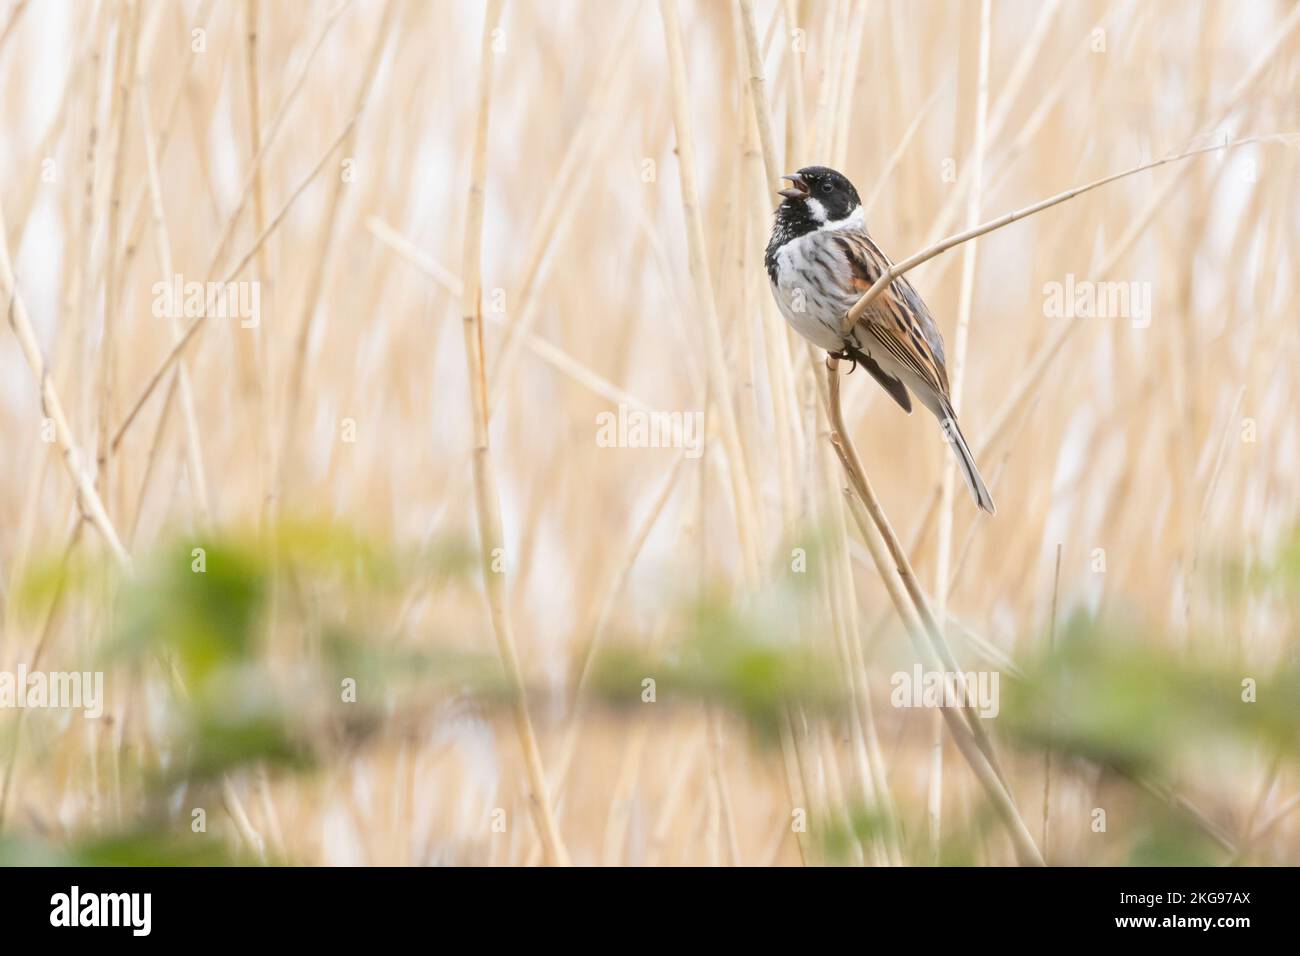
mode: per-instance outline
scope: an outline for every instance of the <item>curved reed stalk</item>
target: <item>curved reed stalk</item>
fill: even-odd
[[[910,270],[958,245],[989,233],[1090,191],[1119,180],[1170,163],[1212,152],[1231,149],[1250,144],[1283,141],[1279,134],[1265,134],[1191,149],[1128,169],[1067,190],[941,240],[894,265],[879,278],[846,314],[842,326],[846,332],[854,326],[870,305],[890,283]]]
[[[960,673],[935,622],[912,569],[875,494],[843,421],[837,359],[827,360],[827,397],[832,430],[830,439],[852,484],[851,507],[881,578],[918,652],[928,661],[941,664],[944,669]],[[940,707],[940,711],[960,752],[970,766],[1007,829],[1021,865],[1043,865],[1042,857],[1019,813],[978,718],[967,708]]]

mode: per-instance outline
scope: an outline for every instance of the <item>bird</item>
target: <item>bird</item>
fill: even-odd
[[[833,357],[861,365],[905,412],[912,413],[912,394],[937,418],[954,453],[977,507],[992,515],[997,512],[952,407],[942,336],[928,308],[906,277],[896,277],[848,331],[842,330],[847,312],[893,264],[868,233],[858,192],[844,174],[825,166],[809,166],[781,177],[793,185],[777,191],[784,198],[775,211],[773,228],[764,259],[772,293],[787,323],[801,336]]]

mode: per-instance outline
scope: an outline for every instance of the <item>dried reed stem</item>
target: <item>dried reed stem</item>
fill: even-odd
[[[327,272],[332,260],[333,241],[347,180],[340,170],[338,175],[331,178],[324,219],[318,237],[317,245],[311,258],[312,268],[292,347],[280,442],[280,473],[276,478],[277,499],[284,491],[285,463],[296,436],[301,397],[307,364],[307,353],[318,304],[323,290],[327,284]],[[350,159],[355,143],[357,120],[362,114],[370,96],[383,53],[389,42],[390,28],[396,8],[395,0],[388,0],[372,41],[351,110],[353,121],[339,147],[342,156]],[[258,182],[254,166],[254,183]]]
[[[190,482],[193,490],[200,527],[207,527],[211,519],[211,507],[209,498],[199,429],[190,377],[183,360],[176,365],[177,389],[180,399],[185,435],[186,457]],[[169,233],[163,204],[156,146],[149,114],[148,97],[142,94],[140,102],[148,178],[149,192],[157,236],[156,245],[161,274],[166,282],[175,274]],[[171,315],[170,322],[174,343],[179,341],[182,334],[181,321],[176,315]],[[141,82],[142,93],[147,92],[147,85]],[[137,508],[137,519],[142,508]]]
[[[319,161],[298,185],[263,232],[259,234],[242,257],[220,282],[220,286],[228,285],[237,278],[263,245],[278,228],[301,195],[316,178],[355,126],[358,118],[354,113],[339,134],[322,155]],[[205,323],[213,304],[211,296],[205,304],[204,313],[194,318],[186,327],[151,375],[127,414],[113,436],[112,446],[116,448],[154,391]]]
[[[1052,763],[1053,749],[1050,742],[1044,749],[1044,783],[1042,809],[1042,852],[1045,860],[1050,860],[1050,820],[1052,785]],[[1049,624],[1048,653],[1054,653],[1057,622],[1062,549],[1062,545],[1057,543]]]
[[[1013,211],[935,243],[893,266],[883,274],[846,314],[842,326],[846,333],[851,330],[879,294],[897,278],[919,265],[962,243],[972,240],[1112,182],[1173,162],[1215,151],[1232,149],[1252,143],[1283,142],[1284,138],[1274,133],[1240,139],[1191,149],[1122,171],[1067,190],[1025,207]]]
[[[535,289],[545,261],[554,259],[554,250],[559,246],[564,233],[582,208],[565,188],[547,190],[544,206],[530,240],[525,260],[527,264],[517,293],[512,296],[513,312],[517,317],[507,325],[504,340],[491,366],[489,378],[490,394],[499,396],[505,392],[500,386],[511,381],[522,347],[535,341],[530,334],[541,311]],[[638,6],[632,10],[614,41],[599,72],[601,78],[585,107],[580,127],[571,138],[554,181],[561,184],[571,182],[599,158],[599,152],[608,134],[609,126],[599,122],[625,86],[619,67],[629,54],[636,34],[633,29],[642,13]]]
[[[509,689],[517,732],[523,752],[529,785],[529,803],[548,865],[567,865],[569,861],[553,811],[539,747],[529,713],[512,627],[504,572],[493,569],[494,565],[505,552],[498,493],[489,445],[487,380],[484,357],[480,278],[481,252],[493,62],[492,32],[499,23],[504,0],[489,0],[484,20],[478,80],[478,101],[467,208],[462,272],[463,294],[461,301],[474,443],[473,466],[475,500],[480,539],[481,560],[491,619]]]
[[[529,351],[583,387],[608,400],[628,405],[632,409],[647,412],[653,410],[647,402],[611,382],[558,347],[530,332],[520,331],[517,335]],[[374,236],[425,275],[433,280],[458,300],[462,297],[464,288],[460,278],[425,253],[386,223],[372,216],[366,225]],[[506,319],[493,313],[490,317],[500,324]]]
[[[263,351],[257,333],[243,335],[238,333],[235,338],[251,446],[257,469],[256,486],[265,503],[267,495],[267,463],[270,456],[267,437],[267,410],[265,406],[265,384],[260,357]],[[261,91],[258,57],[259,0],[246,0],[245,9],[246,90],[248,107],[248,126],[250,151],[255,160],[261,153]],[[251,163],[254,234],[260,234],[265,228],[266,207],[264,170],[260,160]],[[264,245],[257,254],[257,278],[269,287],[271,271]]]
[[[121,193],[125,160],[126,138],[132,94],[135,87],[140,9],[141,1],[128,3],[117,25],[118,37],[114,67],[116,71],[112,100],[112,113],[114,125],[106,240],[105,291],[103,307],[103,330],[100,345],[100,375],[97,473],[106,501],[112,502],[115,485],[109,463],[110,451],[107,441],[116,401],[118,309],[119,290],[118,237],[121,212]]]
[[[696,154],[690,121],[686,74],[678,13],[675,0],[661,0],[660,7],[664,29],[681,186],[681,197],[685,221],[690,273],[695,291],[695,305],[703,314],[703,331],[709,371],[709,388],[720,424],[732,494],[732,508],[739,536],[744,580],[752,584],[757,582],[759,574],[758,543],[753,523],[755,508],[731,396],[730,379],[724,356],[724,348],[708,261],[696,175]]]
[[[975,125],[969,166],[970,186],[968,193],[967,228],[973,227],[979,222],[985,154],[988,111],[988,82],[991,6],[990,0],[981,0],[979,51],[977,71]],[[948,357],[951,405],[954,411],[960,415],[965,374],[966,356],[974,291],[978,242],[973,240],[964,245],[958,313],[953,345]],[[957,462],[948,454],[941,465],[941,495],[937,557],[935,567],[934,601],[937,626],[942,629],[946,618],[952,542],[953,506]],[[936,862],[940,851],[942,824],[943,735],[940,721],[936,717],[932,730],[933,736],[929,799],[930,834]]]
[[[914,574],[876,497],[843,422],[840,398],[838,362],[831,358],[827,363],[828,403],[832,429],[831,440],[850,480],[857,504],[851,506],[880,575],[917,649],[928,660],[937,655],[945,670],[961,673],[934,622]],[[1042,865],[1042,859],[1015,805],[978,718],[967,708],[945,707],[941,708],[943,717],[960,751],[972,768],[1007,829],[1021,864]]]
[[[70,427],[52,377],[43,357],[25,305],[18,291],[9,252],[3,210],[0,208],[0,291],[8,301],[8,317],[26,360],[38,384],[42,410],[53,421],[55,438],[60,449],[62,459],[76,489],[79,507],[101,535],[118,564],[129,569],[131,562],[96,490],[91,475],[86,472],[86,459]]]
[[[762,295],[767,304],[762,308],[764,345],[772,384],[771,401],[775,418],[777,455],[782,495],[782,512],[787,528],[794,521],[799,498],[795,472],[795,449],[803,443],[800,425],[794,406],[796,395],[788,326],[776,311],[768,296]],[[774,137],[752,0],[741,0],[739,7],[741,39],[739,45],[745,50],[744,63],[748,87],[747,100],[752,108],[758,135],[764,177],[755,194],[756,221],[766,225],[772,192],[779,183],[781,172],[777,162]]]

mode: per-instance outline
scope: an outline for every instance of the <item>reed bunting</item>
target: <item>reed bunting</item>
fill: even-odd
[[[799,334],[833,356],[863,366],[906,412],[913,410],[909,390],[938,419],[956,455],[977,506],[993,515],[995,507],[952,410],[942,338],[927,307],[905,277],[896,278],[876,299],[848,333],[841,332],[844,315],[892,264],[867,233],[859,194],[844,175],[827,167],[811,166],[785,176],[793,185],[778,192],[785,198],[777,209],[765,260],[774,296],[786,320]]]

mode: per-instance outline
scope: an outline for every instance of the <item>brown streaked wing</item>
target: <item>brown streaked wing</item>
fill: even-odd
[[[905,279],[901,277],[894,281],[877,297],[859,323],[899,364],[913,372],[945,399],[949,396],[949,388],[941,342],[935,325],[920,297]],[[850,266],[851,274],[850,285],[859,295],[865,293],[891,266],[890,260],[865,233],[846,231],[836,237]]]

